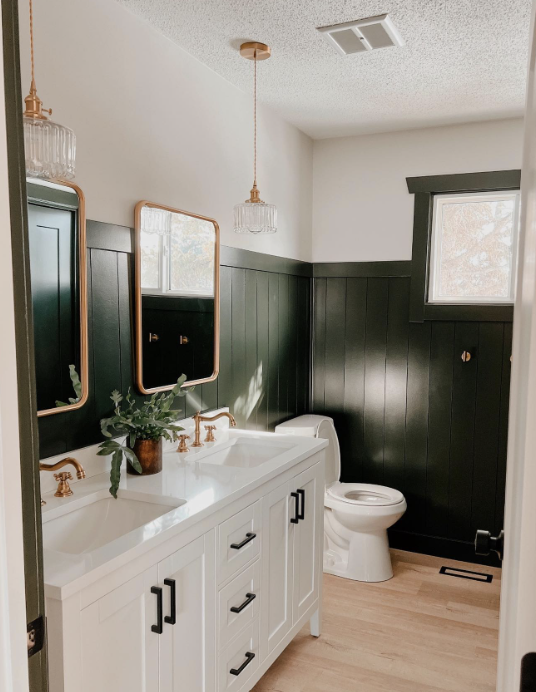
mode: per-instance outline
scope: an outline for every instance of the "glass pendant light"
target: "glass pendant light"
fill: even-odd
[[[43,109],[43,104],[37,93],[35,81],[33,27],[33,13],[32,0],[29,1],[30,14],[31,75],[30,91],[25,100],[25,107],[23,118],[26,171],[28,177],[48,179],[73,179],[75,172],[76,136],[72,130],[50,120],[48,116],[52,115],[52,110]]]
[[[254,61],[254,179],[253,186],[250,192],[250,198],[243,203],[234,206],[234,229],[236,233],[249,233],[253,234],[272,233],[277,232],[277,207],[272,204],[267,204],[260,199],[260,194],[258,189],[256,172],[257,166],[257,61],[268,59],[271,54],[270,48],[266,44],[255,42],[248,42],[241,45],[240,50],[242,57]]]

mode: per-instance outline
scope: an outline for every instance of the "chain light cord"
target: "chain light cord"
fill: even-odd
[[[34,54],[34,44],[33,21],[33,7],[32,0],[29,0],[29,12],[30,34],[31,62],[31,84],[35,89],[35,77]]]
[[[257,181],[257,49],[255,49],[254,56],[254,184],[256,187]]]

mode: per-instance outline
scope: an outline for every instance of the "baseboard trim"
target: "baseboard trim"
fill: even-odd
[[[465,562],[474,564],[478,564],[496,567],[501,567],[501,562],[495,554],[489,557],[479,556],[475,554],[474,543],[395,530],[389,530],[389,543],[391,548]]]

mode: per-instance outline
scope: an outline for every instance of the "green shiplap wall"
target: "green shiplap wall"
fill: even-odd
[[[473,539],[477,528],[499,533],[503,524],[512,323],[508,322],[451,322],[445,321],[409,322],[409,277],[314,278],[313,411],[333,415],[341,443],[342,481],[381,484],[402,490],[408,502],[407,513],[391,532],[391,545],[407,549],[474,561]],[[464,350],[472,351],[476,356],[466,364],[460,358]]]
[[[184,417],[199,411],[228,405],[236,418],[238,426],[249,429],[272,430],[276,424],[292,416],[307,412],[309,407],[310,339],[310,300],[311,281],[303,264],[272,258],[265,261],[256,254],[222,248],[220,374],[216,381],[198,387],[184,399],[178,400]],[[116,388],[125,393],[130,385],[133,389],[133,349],[132,316],[133,259],[130,229],[88,221],[89,360],[90,364],[90,390],[88,403],[79,410],[39,419],[41,459],[102,441],[99,420],[111,412],[110,392]],[[260,268],[247,269],[247,264]]]

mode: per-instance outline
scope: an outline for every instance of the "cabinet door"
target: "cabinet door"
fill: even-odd
[[[164,622],[163,633],[160,639],[160,692],[214,692],[216,671],[215,652],[216,633],[215,600],[216,585],[215,568],[215,545],[214,532],[212,531],[182,548],[158,564],[158,584],[164,591],[163,606]]]
[[[323,468],[322,464],[316,464],[300,474],[291,482],[294,486],[293,490],[299,494],[299,521],[294,530],[293,568],[294,574],[293,597],[293,622],[297,622],[319,595],[321,573],[323,540],[323,501],[324,485]]]
[[[294,498],[291,498],[289,483],[285,483],[263,498],[263,528],[265,532],[262,550],[262,585],[260,598],[261,614],[261,660],[270,654],[292,627],[292,543],[295,525],[289,520],[294,516]]]
[[[157,569],[156,565],[95,602],[81,611],[81,689],[85,692],[117,692],[122,689],[131,692],[158,692],[159,636],[151,630],[152,625],[157,625],[157,596],[152,593],[150,588],[157,585]]]

